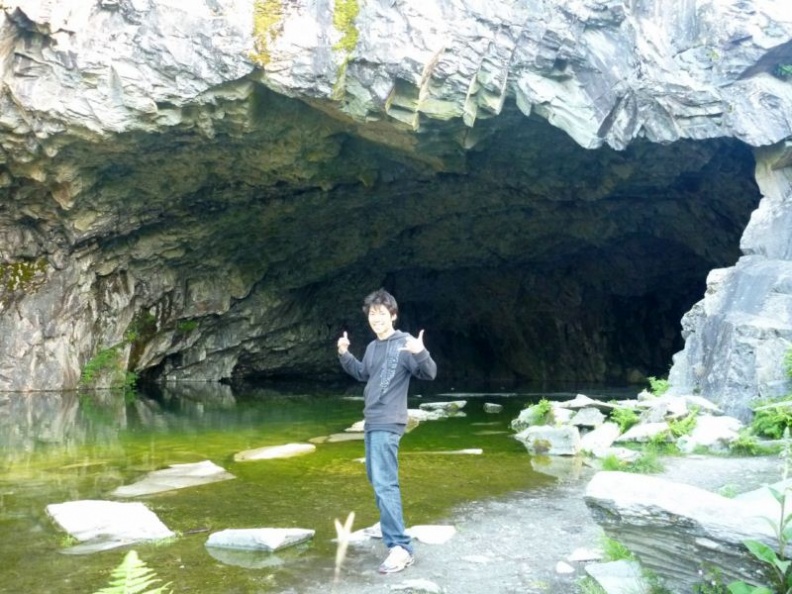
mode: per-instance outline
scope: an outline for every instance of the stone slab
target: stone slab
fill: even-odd
[[[310,540],[315,534],[315,530],[298,528],[254,528],[250,529],[227,529],[210,535],[204,546],[209,547],[242,550],[268,551],[273,552]]]
[[[84,545],[70,552],[75,553],[90,553],[135,543],[165,539],[176,536],[157,516],[141,502],[121,502],[101,500],[79,500],[47,505],[46,510],[56,523],[71,536]]]
[[[197,463],[175,464],[165,469],[153,471],[140,480],[130,485],[119,486],[111,494],[117,497],[133,497],[147,495],[234,479],[234,475],[210,461],[206,460]]]

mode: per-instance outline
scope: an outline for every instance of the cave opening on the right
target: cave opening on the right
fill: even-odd
[[[527,385],[628,385],[644,383],[649,376],[667,377],[673,354],[682,349],[681,318],[704,294],[707,275],[713,269],[731,266],[740,258],[739,239],[761,197],[754,178],[755,159],[750,148],[735,140],[681,141],[665,145],[639,140],[623,151],[582,149],[562,132],[532,117],[494,127],[467,156],[467,172],[445,175],[427,199],[448,203],[445,212],[409,236],[414,245],[410,262],[388,270],[383,284],[400,297],[402,327],[407,330],[432,329],[426,340],[443,373],[439,377],[451,386],[479,386],[496,389]],[[453,226],[448,222],[453,207]]]

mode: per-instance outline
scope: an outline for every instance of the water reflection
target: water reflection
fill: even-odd
[[[123,401],[117,395],[107,392],[84,395],[74,392],[62,393],[8,393],[0,395],[0,453],[6,463],[27,457],[32,453],[57,446],[62,451],[76,448],[89,443],[114,443],[117,439],[117,431],[126,425],[126,408]]]
[[[355,510],[360,528],[375,523],[378,515],[359,460],[364,446],[358,440],[319,444],[315,453],[293,459],[235,463],[233,454],[247,449],[298,442],[341,432],[361,418],[362,403],[348,398],[344,391],[255,389],[235,393],[229,386],[213,383],[160,385],[129,402],[119,392],[0,395],[0,528],[0,564],[5,570],[0,592],[48,592],[55,583],[59,594],[91,592],[105,585],[108,571],[118,564],[123,551],[109,551],[78,558],[61,554],[71,545],[44,512],[48,504],[88,499],[112,499],[115,488],[134,483],[149,472],[173,465],[208,460],[232,473],[237,479],[139,498],[179,537],[163,545],[141,547],[138,552],[162,579],[175,583],[174,591],[227,592],[231,591],[282,592],[306,579],[316,580],[332,571],[335,553],[333,520]],[[438,523],[455,505],[548,484],[554,479],[534,471],[524,446],[512,438],[509,424],[529,398],[492,396],[485,399],[503,404],[504,412],[494,415],[483,412],[484,399],[470,399],[465,417],[423,423],[402,441],[405,508],[412,524]],[[266,558],[242,555],[219,559],[204,547],[208,533],[228,528],[299,527],[317,530],[314,540],[303,550]],[[479,448],[482,456],[449,456],[436,453]],[[270,572],[272,587],[263,585],[260,572]],[[410,406],[415,409],[424,400],[412,396]]]

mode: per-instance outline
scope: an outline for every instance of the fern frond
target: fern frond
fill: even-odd
[[[109,585],[93,594],[170,594],[165,589],[169,584],[150,589],[154,585],[161,581],[151,569],[140,559],[135,551],[131,550],[125,557],[121,564],[112,572]]]

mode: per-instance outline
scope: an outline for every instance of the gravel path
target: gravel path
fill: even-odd
[[[351,548],[344,564],[343,575],[331,594],[370,594],[394,592],[441,592],[448,594],[569,594],[577,592],[577,582],[584,573],[582,563],[569,560],[570,553],[579,549],[593,550],[599,546],[602,532],[594,522],[583,500],[584,489],[595,471],[589,468],[568,468],[552,473],[560,478],[554,485],[496,500],[471,503],[457,509],[447,522],[456,526],[458,533],[445,545],[416,544],[416,564],[402,573],[385,576],[376,573],[376,566],[383,554],[383,548],[379,540]],[[692,456],[664,459],[665,471],[657,476],[718,492],[722,489],[735,493],[746,491],[781,479],[781,466],[778,457],[735,458]],[[322,584],[306,585],[299,594],[327,593],[332,579],[332,568],[328,568],[327,580]],[[559,573],[556,569],[558,562],[565,562],[576,570],[572,573]]]

